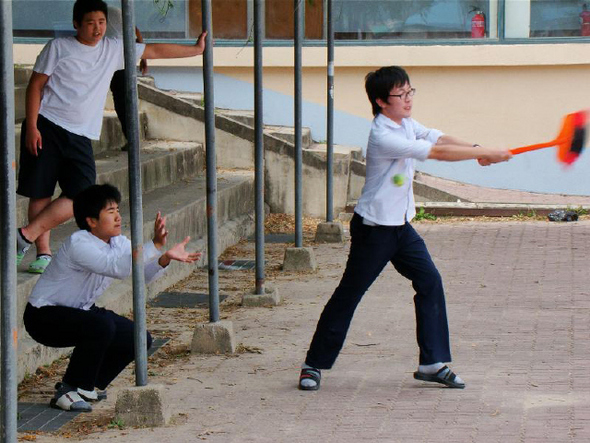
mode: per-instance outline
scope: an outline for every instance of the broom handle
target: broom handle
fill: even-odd
[[[555,146],[559,144],[560,140],[553,140],[553,141],[545,143],[536,144],[522,147],[511,149],[510,152],[514,155],[539,149]]]

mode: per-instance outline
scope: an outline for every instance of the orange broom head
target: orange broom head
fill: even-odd
[[[569,165],[576,161],[583,149],[586,135],[586,125],[588,117],[588,111],[578,111],[567,115],[564,120],[561,130],[556,142],[558,148],[557,152],[558,160],[561,162]]]

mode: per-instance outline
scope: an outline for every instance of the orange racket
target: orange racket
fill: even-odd
[[[510,152],[514,155],[539,149],[556,146],[558,148],[557,155],[559,161],[569,165],[576,161],[584,148],[586,132],[586,124],[588,117],[588,111],[579,111],[565,116],[560,132],[556,139],[549,142],[531,145],[512,149]]]

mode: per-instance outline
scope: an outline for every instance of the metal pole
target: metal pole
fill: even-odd
[[[264,23],[263,14],[264,0],[254,0],[254,48],[255,70],[255,101],[254,105],[255,121],[255,187],[256,191],[255,210],[256,273],[255,290],[258,295],[264,294],[265,275],[264,252],[265,243],[264,234],[264,222],[265,218],[264,209],[264,164],[263,123],[263,53]]]
[[[205,51],[203,55],[203,72],[205,107],[205,133],[206,155],[206,169],[208,248],[209,298],[209,304],[210,322],[219,322],[218,258],[217,249],[217,187],[215,141],[215,119],[213,78],[212,23],[211,0],[202,0],[202,29],[208,32]]]
[[[334,115],[334,43],[333,20],[333,4],[332,0],[327,0],[327,57],[328,61],[327,72],[327,170],[326,193],[326,222],[333,222],[333,161]]]
[[[14,82],[14,71],[12,45],[12,1],[2,1],[0,8],[0,45],[2,53],[0,55],[0,68],[1,82],[0,97],[1,121],[0,125],[2,160],[3,169],[0,184],[2,190],[0,223],[2,232],[0,243],[1,261],[1,336],[0,340],[1,364],[1,443],[17,443],[17,321],[16,284],[17,280],[16,269],[16,216],[14,127],[15,123]]]
[[[505,0],[499,0],[498,5],[498,38],[501,43],[505,38],[505,6],[506,8]]]
[[[295,10],[294,19],[294,121],[295,143],[295,243],[295,247],[303,247],[302,212],[302,109],[302,44],[303,34],[304,4],[304,0],[294,0],[294,6]]]
[[[135,370],[136,386],[147,386],[147,348],[146,325],[145,288],[143,254],[143,226],[141,168],[139,153],[139,124],[137,98],[137,88],[134,11],[134,2],[130,0],[122,0],[124,50],[125,62],[126,100],[126,122],[128,138],[128,160],[132,257],[133,305],[135,357]]]

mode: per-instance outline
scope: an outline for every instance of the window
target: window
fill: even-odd
[[[384,0],[340,0],[334,2],[334,20],[335,38],[342,40],[403,39],[425,39],[472,38],[472,19],[478,14],[481,19],[478,23],[483,29],[477,38],[489,36],[490,0],[416,0],[412,1]]]

